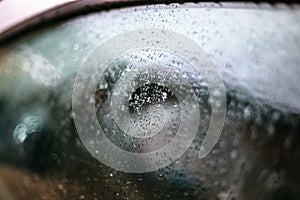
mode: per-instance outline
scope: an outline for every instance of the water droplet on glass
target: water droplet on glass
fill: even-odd
[[[19,144],[23,142],[24,142],[25,138],[26,140],[27,134],[27,127],[23,124],[18,124],[15,128],[13,132],[13,136],[16,143]]]
[[[75,44],[73,47],[74,52],[75,51],[78,51],[80,48],[79,44]]]
[[[246,107],[244,110],[244,119],[249,120],[251,116],[251,113],[252,111],[250,107]]]
[[[27,133],[28,135],[32,133],[40,130],[41,128],[41,119],[37,116],[29,116],[25,118],[24,117],[23,124],[25,125],[27,129]]]
[[[230,156],[232,160],[235,160],[238,156],[238,152],[236,150],[232,150],[234,151],[231,151]]]
[[[274,134],[275,130],[274,126],[271,124],[270,124],[267,129],[269,135],[272,136]]]

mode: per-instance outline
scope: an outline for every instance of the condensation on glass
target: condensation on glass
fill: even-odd
[[[132,7],[92,13],[50,25],[18,38],[0,47],[0,199],[181,199],[299,199],[300,175],[300,146],[299,142],[300,86],[300,13],[298,9],[280,8],[256,9],[238,8],[203,8],[196,4],[173,5],[164,5]],[[177,57],[172,60],[172,55],[159,57],[154,51],[133,53],[119,56],[105,71],[95,94],[96,107],[98,120],[108,138],[121,148],[134,152],[149,151],[159,148],[174,138],[174,132],[180,125],[180,109],[176,96],[168,87],[150,82],[136,89],[128,98],[129,113],[141,123],[136,125],[135,130],[143,138],[140,142],[120,131],[112,118],[109,101],[122,74],[131,70],[130,66],[137,62],[136,58],[142,58],[151,63],[152,56],[159,59],[162,66],[173,66],[188,81],[196,95],[201,112],[197,134],[191,146],[180,158],[170,165],[156,171],[147,173],[126,173],[112,169],[93,158],[80,141],[73,120],[76,116],[72,109],[72,92],[76,74],[89,53],[108,39],[126,32],[148,28],[163,29],[179,33],[197,43],[206,53],[217,68],[226,88],[227,109],[224,127],[219,141],[207,157],[200,159],[198,156],[201,144],[208,128],[211,113],[209,93],[205,82],[191,69],[187,62]],[[148,139],[156,128],[161,129],[164,125],[160,118],[170,120],[169,127],[165,127],[167,133],[153,145],[149,145]],[[163,81],[163,75],[158,70],[159,79]],[[181,89],[185,88],[185,82],[181,82]]]

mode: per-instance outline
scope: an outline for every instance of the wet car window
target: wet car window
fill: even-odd
[[[187,3],[182,5],[178,4],[128,7],[90,13],[48,25],[2,44],[0,54],[0,199],[199,199],[250,199],[291,200],[300,198],[300,150],[299,146],[300,82],[300,11],[289,6],[261,8],[201,6],[202,4]]]

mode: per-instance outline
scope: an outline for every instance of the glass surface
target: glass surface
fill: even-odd
[[[20,37],[0,47],[0,199],[181,199],[250,199],[291,200],[300,198],[300,150],[299,146],[300,94],[300,11],[296,9],[282,8],[257,9],[243,8],[203,8],[196,4],[164,5],[132,7],[92,13],[50,25]],[[173,31],[197,44],[203,51],[214,65],[225,86],[226,92],[226,116],[221,135],[216,144],[206,157],[199,159],[199,153],[211,120],[213,102],[204,78],[191,65],[192,61],[178,55],[160,49],[144,50],[135,49],[116,58],[104,69],[95,93],[92,99],[86,97],[86,104],[94,103],[98,121],[108,139],[120,148],[137,153],[152,151],[163,146],[174,138],[182,120],[190,122],[189,126],[195,126],[193,110],[182,110],[180,99],[170,87],[184,92],[190,85],[199,109],[199,125],[194,139],[188,149],[175,162],[156,170],[145,173],[129,173],[117,170],[102,163],[91,154],[90,148],[99,145],[107,145],[96,138],[97,132],[92,126],[88,132],[97,139],[88,146],[83,144],[74,121],[78,114],[72,110],[72,97],[76,75],[80,67],[84,67],[89,57],[104,43],[129,31],[150,29]],[[133,128],[135,135],[124,134],[114,118],[123,112],[110,108],[114,97],[118,103],[118,95],[138,80],[142,85],[133,89],[126,100],[130,117],[140,123]],[[147,82],[147,72],[155,68],[152,82]],[[105,57],[94,57],[94,64],[100,66]],[[152,139],[157,130],[162,130],[165,135]],[[135,79],[127,74],[137,69],[139,74]],[[138,39],[132,38],[126,41],[134,47]],[[114,162],[119,163],[118,155],[108,155]],[[173,76],[163,77],[171,69],[177,73]],[[124,120],[123,126],[130,127],[130,123]],[[163,85],[164,81],[170,81],[169,86]],[[84,81],[80,89],[84,90],[86,86]],[[134,136],[145,137],[137,141]],[[174,39],[174,43],[181,42]]]

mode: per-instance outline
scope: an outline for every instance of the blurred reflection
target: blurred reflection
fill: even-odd
[[[299,199],[300,195],[300,163],[299,132],[300,90],[299,86],[300,16],[299,10],[227,9],[191,8],[198,6],[193,4],[129,8],[100,13],[91,14],[53,25],[15,40],[14,43],[2,45],[0,52],[0,199],[181,199],[282,199]],[[110,37],[131,30],[154,27],[176,31],[196,41],[209,55],[223,77],[227,92],[227,106],[226,121],[220,140],[212,152],[204,159],[198,159],[198,152],[208,127],[211,112],[207,87],[190,73],[187,76],[199,98],[201,109],[201,120],[197,136],[189,150],[173,164],[155,172],[140,174],[131,174],[116,171],[100,163],[89,154],[79,140],[73,121],[74,115],[71,107],[72,89],[76,72],[89,52]],[[125,59],[113,65],[105,75],[106,82],[100,84],[96,94],[99,115],[105,113],[105,105],[113,87],[128,64]],[[159,86],[145,85],[133,93],[131,99],[139,101],[160,93],[165,93],[166,100],[176,101],[171,92]],[[130,110],[133,114],[144,105],[138,102],[136,105],[131,104]],[[122,147],[130,149],[131,146],[123,142],[121,137],[114,138]],[[108,134],[113,134],[114,128],[109,120],[106,124]]]

